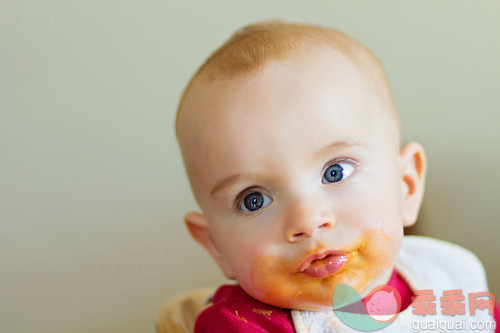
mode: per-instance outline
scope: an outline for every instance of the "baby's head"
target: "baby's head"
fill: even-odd
[[[403,237],[403,227],[415,223],[423,192],[425,161],[422,148],[417,143],[410,143],[400,151],[399,122],[384,72],[376,58],[362,45],[340,32],[314,26],[274,22],[249,26],[238,32],[209,58],[194,76],[186,89],[178,109],[176,130],[186,169],[195,196],[203,213],[188,212],[185,219],[190,233],[212,256],[228,278],[236,279],[245,291],[262,302],[284,308],[319,310],[331,309],[333,291],[338,284],[348,284],[364,295],[377,285],[388,283]]]

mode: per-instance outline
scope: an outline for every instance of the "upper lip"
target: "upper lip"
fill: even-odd
[[[301,264],[297,270],[299,272],[304,272],[311,264],[313,262],[316,260],[321,260],[329,256],[344,256],[348,254],[349,253],[345,251],[333,250],[325,250],[327,251],[322,251],[311,255],[306,258]]]

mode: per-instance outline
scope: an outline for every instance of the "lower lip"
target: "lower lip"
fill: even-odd
[[[320,278],[328,276],[338,272],[343,265],[347,260],[347,256],[337,256],[331,255],[319,260],[313,261],[302,273],[315,278]]]

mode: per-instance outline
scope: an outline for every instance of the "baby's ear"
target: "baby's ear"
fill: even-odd
[[[425,154],[421,145],[412,141],[404,147],[400,154],[400,164],[403,184],[403,226],[407,227],[415,223],[422,200],[424,191],[425,176],[427,168]]]
[[[188,212],[185,217],[185,222],[188,230],[192,237],[200,244],[206,249],[216,262],[223,272],[228,279],[233,279],[234,277],[230,268],[230,266],[224,258],[224,257],[219,250],[213,238],[204,215],[194,212]]]

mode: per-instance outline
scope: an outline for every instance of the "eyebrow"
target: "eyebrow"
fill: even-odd
[[[352,141],[338,141],[333,143],[326,146],[318,151],[314,154],[314,158],[317,159],[321,158],[321,157],[330,153],[338,151],[343,149],[355,147],[359,147],[363,146],[363,144],[358,142]]]
[[[229,186],[239,181],[240,179],[245,178],[243,175],[239,174],[235,174],[220,180],[218,180],[212,189],[210,193],[210,197],[215,195],[219,192],[225,187]]]

